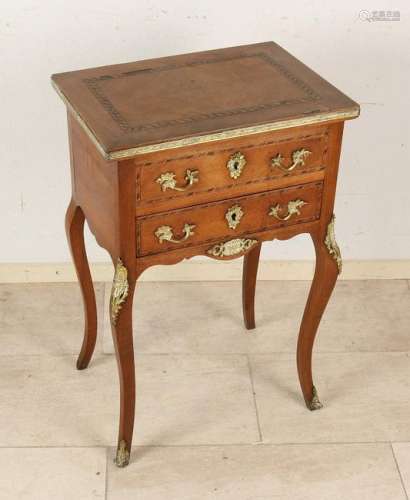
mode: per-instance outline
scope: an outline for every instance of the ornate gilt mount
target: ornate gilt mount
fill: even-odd
[[[155,232],[155,235],[158,239],[160,244],[164,242],[164,241],[168,241],[174,243],[180,243],[186,240],[191,236],[195,234],[193,230],[196,226],[195,225],[186,223],[183,228],[183,232],[184,236],[180,239],[175,239],[174,236],[172,227],[168,226],[159,226]]]
[[[112,324],[116,325],[118,317],[120,310],[128,295],[129,286],[127,278],[128,272],[126,268],[123,264],[121,259],[119,257],[118,259],[115,270],[111,293],[110,304],[110,315]]]
[[[239,152],[233,153],[227,163],[227,167],[229,171],[231,178],[235,179],[239,178],[246,164],[246,159],[243,153]]]
[[[244,214],[244,213],[240,205],[235,205],[228,209],[228,210],[225,215],[228,225],[229,228],[234,229],[238,226]]]
[[[312,398],[308,405],[307,405],[309,410],[313,411],[321,409],[323,406],[318,397],[318,394],[316,388],[313,386],[312,394]]]
[[[125,440],[121,440],[118,446],[116,456],[114,460],[114,463],[119,467],[124,467],[128,465],[129,463],[130,457],[130,453],[127,448],[127,444],[126,444]]]
[[[308,150],[304,148],[297,150],[292,153],[292,163],[286,167],[283,163],[284,158],[280,153],[276,156],[272,158],[271,163],[271,167],[276,167],[285,172],[291,172],[299,166],[304,166],[305,160],[312,152]]]
[[[284,211],[284,208],[279,204],[272,206],[269,212],[269,215],[274,217],[279,220],[283,221],[287,221],[294,215],[300,215],[300,210],[303,206],[307,204],[305,201],[299,199],[293,200],[288,202],[287,207],[287,211],[286,215],[282,216],[279,214]]]
[[[337,264],[339,275],[342,270],[342,259],[340,249],[336,241],[335,236],[335,215],[333,215],[329,224],[328,224],[326,237],[325,238],[325,244],[328,250],[329,254],[333,257]]]
[[[168,189],[179,191],[184,191],[191,187],[195,183],[199,181],[199,170],[186,170],[185,178],[184,178],[186,182],[185,186],[179,187],[177,186],[177,182],[175,178],[176,174],[172,172],[166,172],[160,175],[156,180],[157,183],[160,184],[162,191],[164,192]]]
[[[219,243],[215,245],[207,251],[208,254],[217,257],[234,256],[245,252],[258,243],[258,241],[254,239],[237,238],[225,242]]]

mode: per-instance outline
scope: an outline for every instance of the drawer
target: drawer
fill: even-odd
[[[284,226],[313,221],[320,217],[321,198],[323,186],[322,181],[283,189],[260,193],[164,213],[137,218],[137,255],[142,256],[222,240]]]
[[[151,205],[151,209],[141,214],[161,211],[176,207],[187,206],[217,199],[242,195],[297,183],[321,180],[323,175],[299,180],[294,177],[324,170],[326,164],[327,144],[327,130],[316,130],[316,133],[303,135],[295,138],[295,134],[286,137],[277,134],[260,137],[250,136],[232,141],[228,144],[215,146],[208,145],[183,154],[174,152],[172,157],[153,158],[151,162],[143,163],[138,173],[137,194],[139,207]]]

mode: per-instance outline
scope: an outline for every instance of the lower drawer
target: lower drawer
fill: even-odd
[[[175,249],[193,246],[209,242],[213,242],[279,227],[317,220],[320,216],[321,199],[323,182],[316,182],[257,194],[244,196],[236,198],[144,217],[137,218],[137,255],[142,256],[159,253]]]

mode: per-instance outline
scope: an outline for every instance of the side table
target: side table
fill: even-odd
[[[121,394],[118,444],[116,463],[121,467],[129,463],[134,423],[135,389],[132,313],[133,296],[137,279],[146,268],[159,264],[173,264],[197,254],[223,260],[243,256],[243,312],[246,329],[255,328],[254,301],[257,271],[262,241],[285,240],[302,233],[310,234],[316,250],[316,268],[300,329],[297,348],[297,367],[304,400],[311,411],[321,407],[312,377],[312,348],[318,326],[342,265],[340,251],[335,239],[333,210],[344,121],[359,116],[359,106],[276,44],[267,42],[55,74],[51,82],[67,106],[72,182],[72,198],[66,214],[66,231],[84,300],[85,318],[84,342],[76,365],[79,370],[88,367],[96,343],[97,323],[95,296],[84,244],[83,228],[85,219],[99,244],[109,252],[115,268],[110,304],[110,318],[118,365]]]

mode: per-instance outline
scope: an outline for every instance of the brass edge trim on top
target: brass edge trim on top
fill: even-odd
[[[336,120],[345,120],[357,117],[360,113],[360,107],[350,111],[330,112],[321,113],[307,117],[292,119],[249,127],[234,129],[206,135],[196,136],[144,146],[139,146],[127,149],[115,151],[108,153],[104,150],[93,132],[74,108],[53,80],[51,80],[53,86],[61,98],[105,159],[109,161],[112,160],[123,160],[138,155],[170,149],[175,149],[181,147],[250,135],[300,126],[313,124]]]
[[[335,120],[345,120],[357,117],[360,113],[360,109],[355,109],[354,111],[342,112],[324,113],[310,117],[292,119],[250,127],[235,129],[207,135],[190,137],[178,140],[143,146],[113,152],[106,154],[106,159],[113,160],[118,160],[130,158],[137,155],[160,151],[209,142],[239,137],[288,128],[325,122]]]

